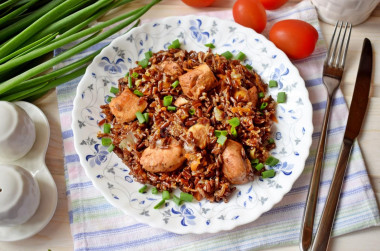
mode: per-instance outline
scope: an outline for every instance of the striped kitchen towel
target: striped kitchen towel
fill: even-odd
[[[179,235],[142,224],[110,205],[96,189],[84,172],[74,148],[73,139],[73,133],[71,129],[73,102],[79,78],[57,87],[58,101],[64,147],[66,184],[69,207],[69,214],[75,250],[178,250],[243,250],[248,249],[253,250],[286,245],[297,245],[299,237],[300,226],[317,145],[320,133],[326,98],[321,78],[323,61],[326,53],[326,42],[321,34],[316,12],[314,8],[309,1],[303,1],[297,5],[268,13],[268,25],[263,34],[267,35],[270,27],[276,22],[283,19],[299,19],[307,21],[317,29],[320,36],[314,53],[306,59],[293,62],[299,70],[306,84],[314,110],[313,119],[314,128],[313,141],[304,172],[294,185],[292,190],[271,210],[252,223],[241,226],[229,231],[225,231],[218,233],[197,235],[193,234]],[[355,144],[344,184],[333,232],[335,236],[374,226],[380,223],[378,207],[368,177],[359,146]],[[339,89],[334,99],[327,144],[325,165],[321,185],[319,203],[317,210],[317,222],[321,213],[333,172],[344,133],[348,109],[342,94]],[[201,13],[207,15],[232,19],[232,11]],[[70,59],[62,63],[61,67],[93,51],[106,43],[105,42],[82,53],[74,59]]]

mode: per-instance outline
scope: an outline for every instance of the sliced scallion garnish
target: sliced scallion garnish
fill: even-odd
[[[280,103],[285,103],[286,101],[286,93],[284,92],[279,92],[277,96],[277,102]]]
[[[150,59],[153,55],[152,51],[149,51],[145,53],[145,58]]]
[[[154,209],[159,209],[157,208],[163,207],[161,206],[165,204],[165,200],[162,200],[154,206]]]
[[[146,68],[149,64],[149,59],[145,58],[138,62],[138,63],[142,68]]]
[[[195,113],[195,109],[191,109],[193,108],[189,109],[189,113],[190,115],[194,115]]]
[[[263,102],[260,107],[260,110],[262,110],[266,108],[268,104],[267,102]]]
[[[243,61],[246,57],[246,56],[243,52],[239,52],[236,56],[236,59],[240,61]]]
[[[152,194],[158,194],[158,189],[155,187],[153,187],[151,191]]]
[[[112,144],[108,147],[107,151],[108,149],[108,152],[112,152],[114,150],[115,146]]]
[[[266,159],[265,164],[266,164],[273,167],[274,166],[278,164],[279,163],[279,159],[276,158],[272,156],[270,156]]]
[[[203,45],[205,46],[212,49],[216,47],[215,46],[213,43],[208,43]]]
[[[175,88],[179,85],[179,81],[177,80],[171,85],[174,89]]]
[[[260,171],[264,166],[262,163],[258,163],[255,167],[256,170]]]
[[[225,130],[215,130],[215,132],[214,132],[216,137],[220,137],[221,135],[226,136],[227,136],[228,132]]]
[[[143,97],[145,95],[143,93],[138,90],[134,90],[134,94],[140,97]]]
[[[174,106],[168,106],[167,109],[169,111],[176,111],[177,108]]]
[[[228,123],[233,127],[236,127],[240,125],[240,119],[237,117],[235,117],[229,120],[228,119]]]
[[[229,60],[230,59],[234,56],[233,55],[230,51],[227,51],[221,54],[221,55],[225,57],[225,58]]]
[[[253,68],[251,65],[247,64],[245,66],[248,70],[252,70]]]
[[[166,200],[170,199],[170,195],[169,191],[165,191],[167,190],[163,191],[162,195],[162,199],[165,200]]]
[[[172,45],[169,45],[168,49],[179,49],[180,47],[180,43],[178,39],[174,40],[171,44]]]
[[[279,86],[278,85],[277,81],[275,80],[270,80],[269,83],[269,87],[271,88]]]
[[[145,185],[139,189],[138,192],[140,193],[144,193],[146,191],[147,187],[147,185]]]
[[[175,204],[179,206],[181,203],[182,202],[180,198],[179,198],[175,195],[174,194],[172,199]]]
[[[225,141],[226,143],[227,137],[223,135],[222,135],[218,137],[217,142],[218,144],[223,145],[224,145]]]
[[[111,130],[111,125],[107,123],[106,122],[103,126],[103,132],[109,134]]]
[[[171,105],[173,100],[173,96],[172,96],[168,95],[170,96],[165,96],[163,99],[163,105],[165,106],[169,106]]]
[[[111,87],[110,90],[111,93],[115,94],[119,93],[119,89],[114,87]]]
[[[265,94],[262,92],[259,93],[259,98],[264,98]]]
[[[181,192],[180,195],[180,200],[188,202],[192,202],[193,198],[193,195],[183,192]]]
[[[143,115],[139,110],[138,112],[135,113],[137,114],[135,114],[140,124],[141,124],[145,123],[145,119]]]
[[[133,72],[132,75],[133,78],[136,78],[140,75],[136,72]]]
[[[275,176],[275,170],[271,169],[269,170],[265,170],[267,171],[262,172],[262,177],[265,178],[271,178]]]
[[[103,137],[101,140],[102,146],[110,146],[112,143],[112,139],[110,138]]]

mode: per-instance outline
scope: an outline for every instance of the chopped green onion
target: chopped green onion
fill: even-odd
[[[103,132],[108,134],[109,132],[110,134],[111,129],[111,125],[107,123],[105,123],[103,128]]]
[[[143,115],[139,110],[137,113],[136,111],[136,116],[140,124],[141,124],[145,123],[145,119]]]
[[[133,78],[138,78],[139,74],[137,72],[133,72],[132,75]]]
[[[165,96],[163,99],[163,105],[166,106],[170,106],[172,104],[173,96],[168,95],[170,96]]]
[[[246,56],[243,52],[239,52],[236,56],[236,59],[242,61],[246,58]]]
[[[260,164],[259,163],[259,159],[255,158],[256,159],[251,160],[251,164],[254,165]]]
[[[165,191],[167,190],[163,191],[162,195],[162,199],[165,200],[166,200],[170,199],[170,195],[169,191]]]
[[[119,93],[119,89],[114,87],[111,87],[110,90],[111,93],[115,94]]]
[[[274,143],[274,139],[273,138],[269,138],[268,141],[269,144],[273,144]]]
[[[258,163],[255,167],[256,170],[260,171],[264,166],[262,163]]]
[[[129,75],[128,78],[128,86],[130,89],[133,88],[132,78],[133,77]]]
[[[149,113],[144,113],[143,115],[146,123],[150,122],[149,121]]]
[[[271,169],[263,172],[262,173],[262,177],[265,178],[271,178],[275,176],[275,170]]]
[[[110,103],[112,101],[113,97],[109,96],[107,98],[107,102]]]
[[[149,59],[145,58],[138,62],[138,63],[142,68],[146,68],[147,67],[149,63]]]
[[[134,94],[140,97],[143,97],[145,95],[143,93],[138,90],[134,90]]]
[[[193,198],[193,195],[183,192],[181,192],[180,195],[180,200],[188,202],[192,202]]]
[[[286,101],[286,93],[284,92],[279,92],[277,96],[277,102],[280,103],[285,103]]]
[[[102,146],[110,146],[112,143],[112,139],[111,138],[107,138],[103,137],[101,140]]]
[[[278,85],[277,81],[275,80],[270,80],[269,83],[269,87],[271,88],[279,86]]]
[[[145,53],[145,57],[146,59],[150,59],[153,55],[152,51],[149,51]]]
[[[260,110],[262,110],[266,108],[268,104],[267,102],[263,102],[260,107]]]
[[[195,109],[191,109],[193,108],[189,109],[189,113],[190,115],[194,115],[195,113]]]
[[[232,58],[233,56],[233,54],[229,51],[227,51],[221,54],[223,56],[228,60]]]
[[[262,92],[259,93],[259,98],[264,98],[265,94]]]
[[[237,134],[236,127],[231,127],[231,134],[233,137],[237,137]]]
[[[218,138],[217,143],[221,145],[224,145],[225,141],[226,143],[227,137],[223,135],[222,136],[221,134]]]
[[[181,203],[182,202],[180,198],[179,198],[175,195],[174,194],[172,199],[175,204],[179,206]]]
[[[158,194],[158,189],[155,187],[153,187],[151,191],[152,194]]]
[[[179,49],[180,47],[180,43],[178,39],[174,40],[168,48],[169,49]]]
[[[179,81],[177,80],[171,85],[174,89],[175,88],[179,85]]]
[[[252,70],[253,68],[251,65],[247,64],[245,66],[248,70]]]
[[[237,117],[235,117],[229,120],[228,119],[228,123],[233,127],[236,127],[240,125],[240,119]]]
[[[115,146],[112,144],[108,147],[107,151],[108,149],[108,152],[112,152],[114,150]]]
[[[216,137],[219,137],[223,135],[223,136],[227,136],[228,132],[225,130],[215,130],[215,132],[214,132]]]
[[[130,73],[128,71],[126,75],[125,76],[125,77],[129,77]]]
[[[212,49],[216,47],[215,46],[213,43],[207,43],[209,44],[204,44],[204,46],[205,46]]]
[[[169,111],[176,111],[177,108],[174,106],[168,106],[167,109]]]
[[[165,204],[165,200],[161,200],[159,203],[154,206],[154,209],[159,209],[157,208],[163,207],[161,206]]]
[[[147,187],[147,185],[145,185],[139,189],[138,192],[140,193],[144,193],[146,191]]]
[[[270,166],[274,166],[278,164],[279,163],[279,159],[276,158],[272,156],[270,156],[266,159],[265,164],[266,164]]]

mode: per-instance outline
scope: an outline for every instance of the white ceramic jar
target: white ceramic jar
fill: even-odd
[[[12,103],[4,101],[0,101],[0,160],[7,161],[11,161],[19,159],[24,156],[29,152],[33,145],[35,141],[36,137],[35,127],[34,123],[29,116],[23,109],[16,105]]]
[[[6,166],[5,164],[0,166],[0,226],[11,226],[23,224],[31,218],[35,214],[40,202],[40,190],[37,182],[31,174],[30,172],[19,166],[7,164]]]
[[[349,21],[352,25],[356,25],[361,23],[368,19],[372,12],[376,7],[380,1],[380,0],[310,0],[316,8],[320,19],[325,22],[335,25],[338,20],[343,21]]]

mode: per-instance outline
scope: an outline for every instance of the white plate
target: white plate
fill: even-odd
[[[25,239],[30,237],[42,230],[50,221],[53,216],[56,209],[58,197],[56,185],[45,163],[45,157],[49,141],[50,131],[48,120],[42,111],[37,107],[30,103],[20,101],[14,103],[16,104],[26,111],[33,121],[36,129],[36,140],[32,148],[27,155],[20,159],[15,161],[9,162],[0,161],[1,164],[14,164],[22,167],[31,172],[37,181],[39,185],[41,195],[39,207],[34,215],[25,223],[20,225],[7,227],[0,226],[0,241],[15,241]]]
[[[303,170],[312,140],[312,109],[304,82],[299,73],[283,52],[279,50],[263,36],[232,22],[210,17],[187,16],[183,17],[171,17],[151,23],[145,24],[117,38],[97,56],[87,70],[78,87],[74,102],[73,119],[74,143],[81,162],[87,174],[94,184],[111,204],[144,223],[176,233],[195,233],[214,232],[231,229],[237,226],[251,222],[278,203],[290,189]],[[206,51],[205,43],[215,43],[214,53],[222,53],[227,50],[235,54],[242,50],[247,56],[244,64],[250,64],[267,83],[270,79],[278,80],[279,88],[270,88],[270,93],[275,99],[278,91],[287,91],[288,98],[286,104],[279,104],[277,110],[278,122],[273,129],[277,147],[271,153],[282,161],[274,169],[278,172],[274,178],[262,180],[257,178],[251,183],[237,186],[237,192],[232,195],[228,203],[211,203],[205,200],[176,206],[171,200],[158,210],[152,208],[161,199],[161,195],[153,195],[149,192],[141,195],[138,190],[142,185],[134,181],[129,174],[129,170],[115,154],[110,154],[97,137],[97,132],[101,130],[97,124],[102,118],[100,105],[106,103],[107,97],[112,95],[109,91],[111,86],[117,87],[117,80],[124,76],[129,68],[135,67],[135,61],[142,59],[148,50],[155,52],[167,48],[170,43],[178,37],[184,50]],[[178,195],[180,191],[174,191]]]

